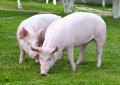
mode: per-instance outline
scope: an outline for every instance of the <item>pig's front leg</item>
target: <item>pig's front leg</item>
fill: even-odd
[[[25,53],[25,52],[22,48],[19,42],[20,54],[19,63],[22,64],[24,62],[25,58],[24,59]]]
[[[76,65],[81,64],[83,60],[84,54],[85,54],[87,45],[83,45],[79,48],[81,48],[81,51],[78,59],[76,63]]]
[[[74,71],[76,70],[76,66],[74,61],[73,50],[74,47],[69,47],[71,48],[67,48],[68,58],[70,62],[73,72]]]
[[[59,51],[59,54],[58,59],[61,60],[62,58],[62,51]]]
[[[39,59],[35,59],[35,62],[38,63],[39,63]]]

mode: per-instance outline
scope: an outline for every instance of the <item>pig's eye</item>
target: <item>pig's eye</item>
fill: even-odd
[[[52,59],[53,58],[48,58],[47,61],[51,61]]]
[[[29,44],[29,42],[25,42],[28,44]]]
[[[31,45],[31,43],[29,42],[25,42],[29,45]]]

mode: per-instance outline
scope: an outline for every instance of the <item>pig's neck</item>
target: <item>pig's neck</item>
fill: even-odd
[[[49,40],[45,40],[43,44],[42,48],[54,48],[58,45],[57,44],[55,41]]]

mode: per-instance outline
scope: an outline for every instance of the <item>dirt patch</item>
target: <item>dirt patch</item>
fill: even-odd
[[[95,13],[101,16],[104,15],[112,15],[111,12],[105,11],[100,10],[91,8],[89,7],[76,7],[76,9],[81,10],[83,10],[89,12]]]
[[[37,12],[42,14],[47,13],[51,13],[49,12],[36,10],[30,10],[18,9],[8,9],[0,8],[0,10],[4,10],[13,11],[20,11],[25,12],[23,11],[30,12]]]

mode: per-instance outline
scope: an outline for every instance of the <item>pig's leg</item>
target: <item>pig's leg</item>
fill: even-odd
[[[101,62],[102,52],[105,40],[104,38],[97,38],[99,39],[95,39],[95,40],[97,47],[97,62],[96,66],[99,67],[101,66]]]
[[[74,71],[76,70],[76,66],[74,61],[73,50],[74,47],[70,47],[72,48],[67,48],[68,58],[70,62],[73,72]]]
[[[35,59],[35,63],[39,63],[39,59]]]
[[[62,59],[62,51],[59,51],[59,57],[58,58],[59,60]]]
[[[24,62],[25,58],[24,59],[25,52],[22,48],[19,42],[20,54],[19,63],[22,64]]]
[[[81,51],[78,59],[76,63],[76,65],[81,64],[82,63],[85,52],[86,52],[87,44],[85,45],[83,45],[79,48],[81,48]]]

